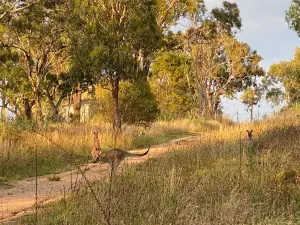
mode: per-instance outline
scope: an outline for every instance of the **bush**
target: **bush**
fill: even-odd
[[[156,101],[149,85],[146,80],[140,80],[133,83],[126,81],[120,83],[119,102],[119,106],[121,119],[123,124],[133,125],[148,126],[156,119],[159,114],[159,112]],[[96,90],[96,99],[98,100],[94,105],[93,112],[96,112],[94,118],[92,118],[92,121],[96,119],[101,120],[112,123],[113,121],[113,100],[110,91],[99,87]]]

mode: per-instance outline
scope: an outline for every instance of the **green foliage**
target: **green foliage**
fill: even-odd
[[[288,62],[286,61],[271,65],[270,69],[268,73],[270,77],[281,82],[283,85],[285,89],[285,93],[284,93],[286,101],[289,105],[293,104],[298,103],[300,102],[300,48],[296,48],[295,52],[294,57],[291,61]],[[271,89],[274,91],[269,93],[269,97],[270,96],[276,99],[279,99],[282,93],[283,92],[278,89]]]
[[[240,16],[240,12],[236,3],[228,2],[229,1],[224,1],[223,4],[223,8],[216,8],[212,10],[212,14],[215,19],[221,23],[222,28],[226,30],[228,33],[232,33],[233,29],[233,28],[240,29],[242,26],[242,24]]]
[[[213,115],[221,110],[220,101],[221,96],[233,97],[237,91],[241,91],[253,84],[253,77],[263,75],[263,70],[257,65],[262,58],[246,44],[236,40],[235,35],[242,26],[238,4],[225,1],[221,7],[207,11],[203,0],[166,1],[162,0],[126,0],[96,1],[91,4],[90,0],[53,1],[45,0],[35,1],[27,0],[20,3],[13,1],[0,2],[0,21],[1,46],[0,53],[0,79],[6,83],[0,87],[1,94],[5,95],[9,103],[19,109],[18,115],[31,119],[34,111],[39,126],[46,118],[57,121],[59,117],[59,107],[67,95],[79,96],[73,94],[88,91],[88,87],[99,84],[103,87],[111,90],[113,107],[111,110],[114,127],[121,128],[121,120],[131,124],[135,121],[152,121],[157,110],[152,104],[153,112],[145,112],[152,118],[138,118],[137,113],[132,111],[130,117],[123,109],[130,106],[133,110],[142,111],[137,105],[144,105],[140,103],[131,105],[121,98],[124,93],[119,93],[119,83],[125,81],[136,81],[152,75],[151,82],[163,117],[168,118],[192,115]],[[172,33],[170,28],[183,18],[188,19],[190,26],[185,33]],[[138,96],[134,88],[133,95]],[[76,108],[79,112],[80,103]],[[138,82],[135,86],[142,85]],[[148,99],[153,98],[148,94]]]
[[[128,125],[132,125],[149,126],[158,117],[159,111],[157,107],[157,103],[146,80],[143,79],[133,83],[128,81],[121,82],[120,85],[119,101],[120,107],[120,113],[122,122]],[[95,105],[93,111],[100,115],[104,121],[102,122],[108,122],[113,123],[114,120],[112,112],[113,110],[113,99],[111,95],[110,91],[98,87],[96,90],[96,100]]]
[[[66,63],[66,46],[68,41],[65,33],[64,20],[67,15],[65,9],[65,2],[59,1],[50,4],[47,0],[40,1],[26,1],[22,2],[21,6],[16,6],[16,2],[12,4],[13,8],[17,7],[18,13],[10,15],[9,20],[2,21],[2,26],[5,27],[3,37],[1,40],[1,51],[5,51],[6,47],[14,56],[15,54],[13,68],[8,68],[6,73],[2,79],[6,80],[8,86],[6,89],[11,93],[3,93],[10,99],[10,103],[21,108],[20,105],[24,104],[24,110],[30,120],[33,105],[35,105],[36,117],[36,121],[40,127],[43,121],[42,103],[43,97],[53,91],[49,86],[45,85],[48,81],[48,78],[54,75],[59,76],[62,71]],[[56,95],[52,93],[51,98],[54,102]],[[1,67],[6,64],[2,62]]]
[[[300,1],[298,0],[293,0],[291,5],[290,7],[286,13],[286,20],[288,23],[290,28],[294,30],[298,35],[299,37],[300,35]]]
[[[136,1],[105,2],[90,6],[87,1],[80,1],[80,3],[74,1],[73,15],[74,21],[71,25],[71,38],[73,42],[71,53],[74,57],[73,65],[78,69],[74,70],[80,72],[87,76],[95,76],[99,78],[105,77],[111,81],[112,79],[125,80],[132,76],[136,76],[137,69],[141,69],[137,60],[140,54],[147,56],[160,46],[161,31],[156,22],[155,1],[139,1],[138,5]]]
[[[251,121],[253,118],[252,119],[253,113],[253,106],[257,105],[261,97],[261,95],[257,89],[255,89],[251,88],[244,91],[242,96],[241,97],[242,102],[246,105],[247,105],[248,109],[252,110],[251,111]]]
[[[119,104],[119,83],[122,81],[144,77],[148,74],[151,61],[151,55],[161,47],[163,33],[161,27],[157,24],[156,19],[157,14],[156,1],[152,0],[116,1],[111,1],[97,2],[92,5],[86,0],[82,1],[74,1],[74,6],[72,10],[71,36],[72,44],[71,53],[72,57],[73,73],[81,74],[81,81],[96,83],[100,83],[104,86],[109,87],[114,101],[113,113],[114,119],[114,127],[121,128],[121,120]]]
[[[191,0],[173,1],[157,0],[157,22],[162,28],[166,30],[170,29],[171,26],[176,25],[177,22],[183,17],[199,17],[204,13],[205,9],[204,1],[202,0]]]
[[[31,87],[28,81],[28,78],[26,73],[22,68],[20,64],[21,59],[16,51],[12,49],[7,47],[2,47],[4,48],[0,48],[0,92],[7,100],[11,105],[18,105],[19,115],[24,116],[24,108],[22,103],[22,99],[32,99],[33,95]]]
[[[277,106],[284,101],[284,96],[285,94],[281,83],[279,79],[274,76],[270,76],[268,73],[262,80],[261,90],[265,95],[265,99],[272,104],[276,106]]]
[[[264,75],[264,70],[259,66],[259,62],[263,59],[247,44],[239,41],[235,38],[236,31],[241,28],[241,21],[239,9],[236,3],[224,2],[223,6],[219,8],[215,8],[210,12],[206,12],[199,18],[191,23],[191,26],[177,40],[179,43],[176,50],[159,55],[153,64],[153,72],[152,85],[159,100],[160,108],[164,115],[169,117],[178,116],[194,115],[214,117],[221,108],[220,104],[222,96],[234,98],[236,93],[255,85],[255,77]]]
[[[193,108],[193,95],[190,82],[190,71],[191,61],[187,55],[183,54],[179,54],[171,52],[167,52],[157,57],[153,64],[152,69],[151,86],[154,93],[158,102],[160,111],[163,118],[169,118],[184,117],[188,115]]]
[[[157,101],[151,91],[151,89],[147,81],[144,79],[136,82],[135,83],[125,82],[121,85],[120,97],[122,121],[127,124],[133,124],[141,126],[148,126],[158,118],[159,112],[157,105]]]

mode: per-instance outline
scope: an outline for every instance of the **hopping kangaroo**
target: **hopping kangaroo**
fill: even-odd
[[[94,147],[92,151],[93,161],[93,163],[101,162],[104,163],[108,163],[110,164],[113,171],[116,171],[121,162],[121,161],[125,159],[125,157],[139,157],[147,155],[150,149],[150,146],[146,152],[140,154],[136,153],[130,153],[125,151],[118,148],[114,148],[103,154],[100,146],[100,142],[98,136],[98,131],[93,131],[94,135]]]

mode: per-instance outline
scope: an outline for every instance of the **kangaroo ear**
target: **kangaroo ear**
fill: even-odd
[[[247,133],[249,133],[249,130],[246,130]]]
[[[252,130],[249,132],[252,133],[254,131]]]

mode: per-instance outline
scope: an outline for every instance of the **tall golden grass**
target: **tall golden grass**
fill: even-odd
[[[300,162],[299,158],[300,146],[300,109],[294,108],[285,111],[278,115],[268,118],[264,121],[249,124],[247,123],[222,128],[201,134],[198,141],[184,142],[174,147],[169,154],[159,158],[154,158],[141,165],[136,166],[124,167],[124,171],[111,182],[104,179],[93,184],[93,189],[100,200],[100,206],[96,201],[89,188],[84,188],[69,198],[41,209],[37,224],[108,224],[107,215],[110,215],[109,224],[271,224],[300,224],[300,186],[299,182]],[[255,153],[255,160],[254,169],[250,168],[247,155],[247,144],[246,129],[254,129]],[[34,217],[28,216],[13,222],[10,224],[35,224]]]
[[[17,126],[10,126],[6,124],[0,124],[0,162],[0,180],[19,179],[26,177],[35,176],[35,170],[34,166],[36,161],[35,154],[37,150],[37,158],[39,175],[55,173],[69,169],[86,162],[90,159],[90,151],[93,145],[92,134],[92,129],[96,128],[100,128],[100,135],[101,145],[104,150],[115,147],[121,148],[127,150],[149,146],[165,142],[175,138],[190,134],[190,132],[200,132],[208,130],[216,129],[220,126],[219,122],[199,120],[193,122],[186,120],[178,120],[166,122],[160,121],[152,124],[150,128],[144,128],[136,126],[125,126],[117,138],[115,143],[114,132],[112,126],[108,124],[79,124],[75,125],[65,124],[60,124],[52,125],[47,129],[39,131],[42,135],[27,129],[21,129]],[[63,148],[57,147],[53,142],[57,144]]]

